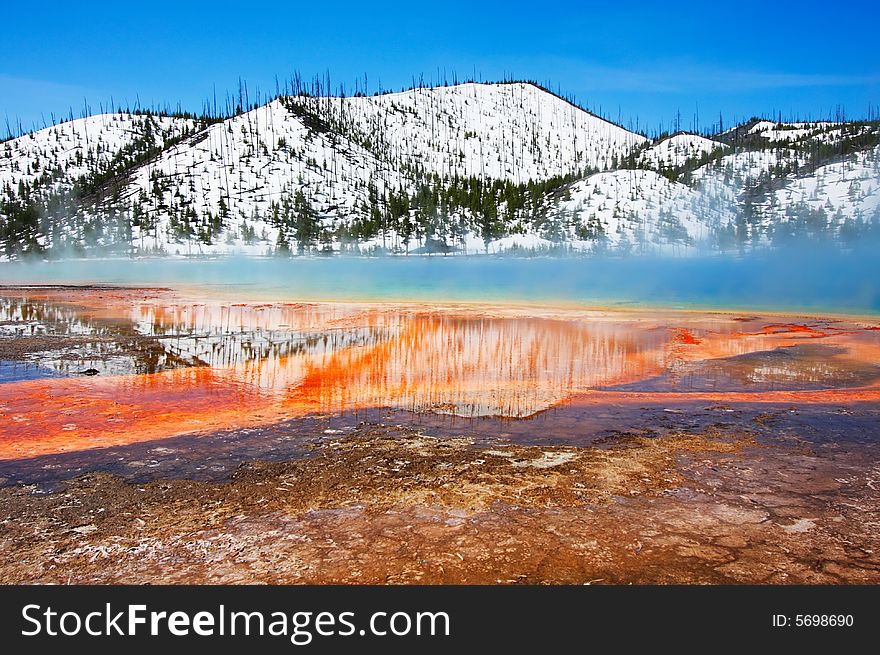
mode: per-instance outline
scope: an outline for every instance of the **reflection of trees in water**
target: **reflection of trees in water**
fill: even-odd
[[[28,299],[4,298],[0,300],[0,324],[4,329],[0,333],[0,338],[30,338],[34,340],[28,357],[41,366],[49,367],[62,374],[74,374],[89,368],[96,368],[102,373],[125,374],[148,374],[179,367],[198,365],[198,363],[181,357],[169,350],[161,340],[154,336],[141,334],[132,320],[122,317],[98,317],[88,308],[71,304],[62,304]]]
[[[422,315],[411,318],[394,337],[369,348],[342,349],[316,363],[302,383],[288,392],[288,402],[312,401],[328,412],[354,406],[391,405],[416,410],[431,410],[458,414],[526,416],[561,401],[573,393],[613,380],[624,379],[658,367],[664,336],[620,324],[524,318],[463,318]]]
[[[287,403],[306,404],[320,411],[336,411],[365,406],[388,406],[469,415],[526,416],[591,388],[659,390],[663,388],[709,389],[800,386],[867,381],[877,376],[877,370],[857,370],[826,348],[799,346],[766,353],[768,335],[733,333],[729,325],[710,339],[713,353],[705,362],[677,360],[668,349],[682,348],[663,325],[647,326],[636,321],[515,316],[481,316],[334,305],[290,304],[251,305],[139,302],[120,308],[112,318],[72,304],[6,299],[0,305],[0,325],[34,335],[62,336],[62,346],[36,354],[34,360],[69,375],[92,365],[104,372],[148,374],[179,368],[203,367],[215,370],[248,393],[281,393]]]
[[[269,311],[269,322],[256,320],[248,314],[256,314],[260,309],[248,306],[212,312],[210,307],[200,313],[196,305],[164,306],[148,304],[136,307],[130,314],[112,318],[96,317],[91,309],[76,305],[10,298],[0,300],[0,325],[5,324],[8,336],[61,337],[60,343],[45,342],[46,349],[34,354],[40,362],[66,374],[73,374],[90,365],[108,373],[149,374],[180,367],[205,366],[217,368],[231,368],[262,365],[268,362],[268,367],[281,365],[285,360],[374,343],[387,337],[387,329],[379,326],[351,329],[335,328],[317,332],[266,327],[287,319],[290,325],[310,325],[317,329],[319,323],[339,317],[321,312],[312,317],[313,312],[289,308],[278,316],[276,311]]]

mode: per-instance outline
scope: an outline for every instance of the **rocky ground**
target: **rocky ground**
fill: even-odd
[[[620,433],[588,448],[503,445],[477,448],[467,436],[437,439],[408,428],[363,424],[350,435],[313,444],[314,456],[290,462],[244,464],[226,481],[159,480],[140,485],[102,472],[81,477],[54,493],[41,493],[34,485],[0,489],[0,582],[16,583],[880,583],[877,458],[833,447],[762,445],[746,432],[671,433],[653,438]]]

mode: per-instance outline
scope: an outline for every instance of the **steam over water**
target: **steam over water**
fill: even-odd
[[[155,285],[179,287],[197,286],[254,300],[318,300],[479,302],[662,306],[747,309],[785,311],[804,310],[867,314],[880,313],[880,250],[871,243],[847,254],[829,250],[792,249],[751,255],[683,258],[538,258],[442,257],[249,259],[183,260],[80,260],[0,264],[0,284],[25,284],[29,283]]]

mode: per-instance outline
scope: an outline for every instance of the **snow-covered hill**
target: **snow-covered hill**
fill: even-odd
[[[141,169],[123,195],[159,214],[159,207],[184,208],[197,216],[222,213],[230,219],[222,244],[201,244],[199,252],[233,248],[242,251],[264,250],[279,241],[279,206],[301,194],[327,230],[335,231],[352,218],[370,216],[373,205],[385,205],[390,194],[414,194],[420,181],[431,179],[477,178],[481,180],[503,180],[518,184],[607,168],[647,139],[596,117],[551,94],[527,84],[482,85],[466,84],[370,97],[281,99],[209,128],[197,141],[172,147],[155,162]],[[159,247],[171,224],[160,219],[158,228],[135,240],[149,248]],[[367,235],[388,244],[388,235]],[[162,192],[151,195],[155,183]]]
[[[723,143],[694,134],[681,133],[662,140],[658,143],[650,146],[641,153],[638,160],[640,165],[651,168],[673,168],[680,167],[690,160],[699,160],[702,156],[711,154],[717,149],[726,148]]]
[[[733,217],[731,205],[716,200],[711,194],[695,190],[684,184],[671,181],[656,172],[645,170],[619,170],[596,174],[572,184],[566,188],[560,201],[554,204],[552,213],[566,229],[564,236],[577,249],[594,250],[616,250],[639,253],[681,253],[696,247],[706,246],[715,229]]]
[[[330,100],[330,113],[353,126],[351,132],[371,141],[373,151],[387,161],[446,177],[451,175],[508,180],[518,184],[588,170],[605,170],[647,139],[597,117],[570,103],[533,85],[520,83],[486,85],[470,83],[451,87],[426,88],[374,97],[336,98]]]
[[[124,148],[129,147],[136,141],[147,141],[151,146],[160,147],[196,128],[196,122],[189,119],[118,113],[96,115],[64,122],[0,144],[0,188],[17,191],[20,184],[59,183],[69,187],[76,178],[109,169],[112,161]]]
[[[858,231],[880,237],[880,146],[878,142],[878,126],[823,123],[803,123],[781,124],[764,121],[755,124],[750,131],[771,144],[765,149],[746,149],[730,153],[697,169],[689,176],[692,188],[713,197],[716,202],[736,209],[729,218],[729,225],[737,224],[741,239],[754,243],[771,243],[780,238],[858,238]],[[846,224],[850,234],[840,233]]]
[[[809,203],[817,207],[825,207],[848,216],[865,215],[875,212],[880,202],[880,147],[860,153],[850,159],[818,168],[814,173],[791,182],[782,189],[776,191],[774,204],[778,207],[803,202]]]
[[[748,131],[749,135],[755,135],[772,142],[791,142],[811,138],[823,138],[827,134],[833,139],[833,131],[841,124],[830,122],[817,122],[809,123],[805,122],[777,123],[765,120],[756,122]]]
[[[107,114],[69,121],[0,144],[0,256],[11,258],[34,252],[76,253],[179,254],[327,252],[495,252],[570,248],[581,251],[676,252],[733,247],[746,241],[762,243],[824,223],[824,236],[837,239],[843,229],[869,229],[878,218],[878,152],[880,128],[876,123],[783,123],[755,120],[712,138],[682,132],[653,142],[594,115],[541,88],[528,83],[466,84],[378,95],[347,97],[284,96],[222,121],[147,115]]]

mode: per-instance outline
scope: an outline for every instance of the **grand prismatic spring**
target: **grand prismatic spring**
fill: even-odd
[[[880,320],[877,316],[658,307],[431,300],[299,300],[271,290],[258,294],[216,285],[135,285],[11,284],[0,289],[0,544],[0,580],[7,582],[108,582],[581,583],[672,582],[830,583],[880,581],[878,506],[880,495]]]

